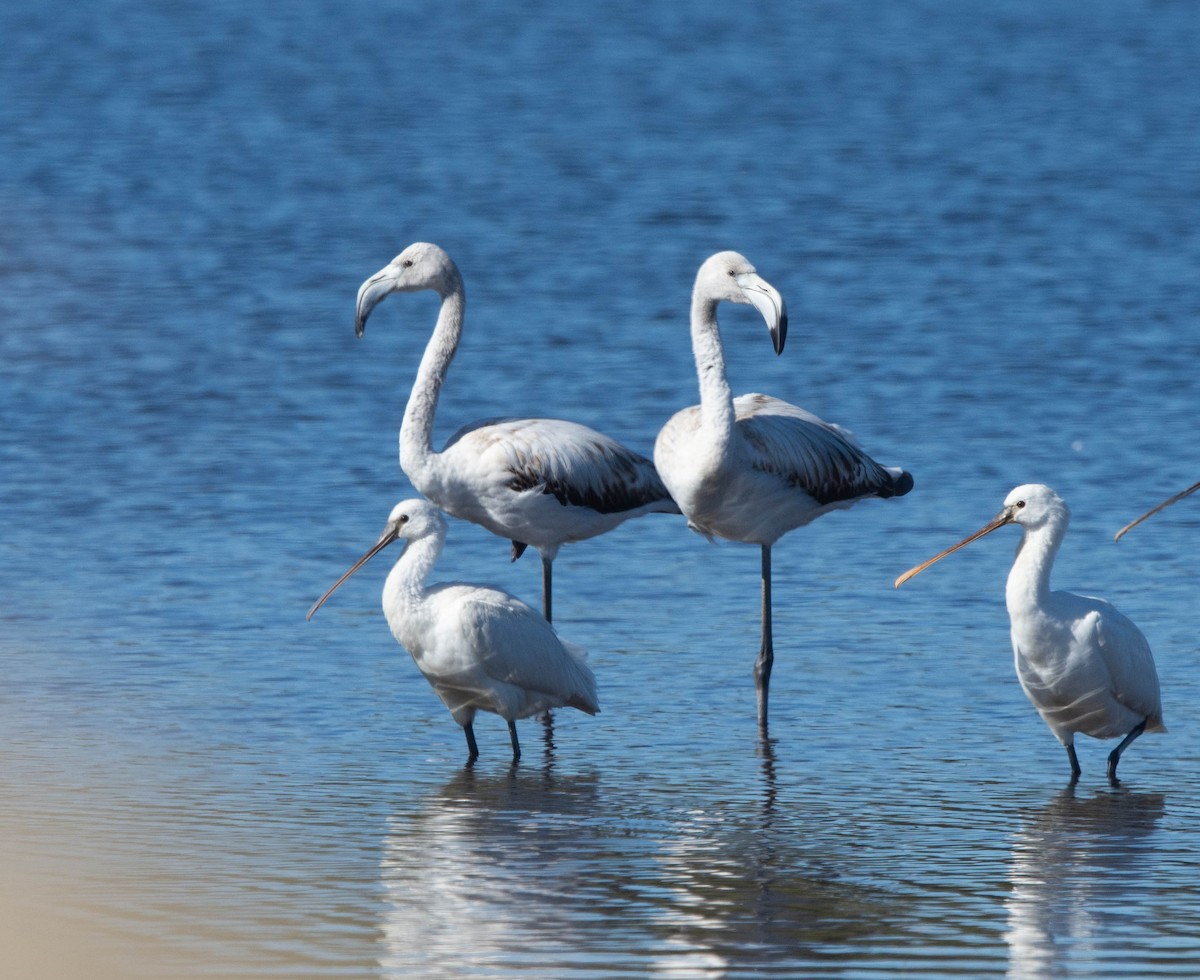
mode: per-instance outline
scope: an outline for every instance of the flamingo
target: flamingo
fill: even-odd
[[[898,577],[896,587],[949,554],[1007,524],[1019,524],[1024,532],[1005,588],[1017,677],[1027,696],[1067,752],[1074,785],[1081,773],[1073,738],[1078,732],[1100,739],[1124,737],[1108,758],[1108,780],[1118,786],[1116,771],[1123,751],[1144,732],[1164,732],[1159,682],[1149,644],[1137,626],[1106,600],[1049,589],[1052,564],[1064,537],[1071,515],[1066,503],[1047,485],[1020,485],[1008,495],[999,514],[977,532]]]
[[[1189,495],[1200,488],[1200,481],[1167,499],[1126,525],[1115,534],[1114,540],[1118,540],[1134,527],[1160,511]]]
[[[845,508],[864,498],[901,496],[913,488],[912,476],[901,469],[881,466],[860,449],[847,431],[785,401],[759,393],[732,398],[715,311],[720,301],[754,305],[765,318],[777,355],[783,351],[788,318],[782,297],[741,254],[727,250],[713,255],[702,264],[695,280],[691,308],[691,336],[700,389],[700,405],[683,409],[670,418],[658,434],[653,457],[659,473],[692,529],[706,536],[761,545],[761,648],[754,667],[759,729],[765,739],[767,728],[769,679],[773,664],[771,548],[782,535],[832,510]]]
[[[586,663],[583,649],[560,639],[548,621],[519,598],[492,587],[458,582],[427,586],[427,580],[444,547],[447,525],[438,508],[426,500],[412,499],[396,504],[379,539],[308,611],[309,620],[335,590],[364,564],[398,538],[405,541],[405,547],[385,581],[382,606],[393,636],[412,656],[418,667],[466,734],[470,764],[479,754],[472,723],[478,710],[491,711],[507,721],[515,763],[521,756],[515,721],[559,706],[573,707],[594,716],[599,710],[594,675]]]
[[[552,620],[552,564],[561,546],[610,531],[628,519],[654,512],[679,513],[650,460],[606,436],[575,422],[545,418],[493,418],[467,425],[454,434],[439,453],[433,449],[433,426],[439,393],[462,336],[466,295],[461,274],[447,253],[435,244],[419,242],[409,246],[358,289],[355,329],[361,339],[370,312],[391,293],[433,290],[442,300],[435,329],[426,347],[403,417],[399,440],[401,468],[417,491],[453,516],[471,521],[512,542],[512,560],[516,560],[530,544],[541,554],[543,575],[543,614]]]

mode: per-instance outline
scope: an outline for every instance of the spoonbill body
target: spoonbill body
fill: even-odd
[[[445,545],[446,523],[437,507],[425,500],[413,499],[396,504],[378,541],[308,610],[309,619],[335,590],[370,559],[399,538],[406,546],[385,581],[382,606],[393,636],[411,654],[417,666],[465,732],[471,762],[479,755],[472,724],[478,710],[493,712],[508,722],[514,762],[521,756],[515,721],[557,707],[573,707],[592,715],[599,712],[595,679],[582,648],[560,639],[548,621],[520,599],[496,588],[466,583],[425,584]]]
[[[433,427],[439,394],[462,336],[466,296],[461,274],[449,255],[437,245],[420,242],[410,245],[358,289],[355,332],[360,338],[372,310],[391,293],[433,290],[442,300],[435,329],[426,347],[406,407],[400,433],[400,465],[416,490],[450,514],[477,524],[512,542],[513,561],[531,544],[541,555],[543,571],[543,613],[548,620],[552,618],[552,564],[561,546],[608,532],[628,519],[654,512],[679,513],[652,462],[611,438],[578,423],[552,418],[491,418],[467,425],[452,436],[440,452],[433,449]]]
[[[677,412],[660,430],[653,455],[661,477],[692,528],[706,536],[756,544],[761,548],[762,602],[762,637],[754,672],[760,733],[767,732],[769,679],[773,663],[771,576],[771,548],[782,535],[832,510],[845,508],[864,498],[902,496],[912,488],[912,476],[900,469],[881,466],[863,452],[847,431],[783,400],[759,393],[732,397],[715,310],[721,301],[754,305],[764,317],[777,354],[782,352],[787,332],[787,314],[783,298],[741,254],[729,251],[714,254],[702,264],[696,277],[691,304],[691,336],[700,389],[700,404]]]
[[[898,577],[896,587],[944,557],[1006,524],[1018,524],[1024,532],[1005,588],[1017,677],[1027,696],[1069,755],[1073,783],[1081,774],[1073,737],[1077,732],[1101,739],[1123,737],[1108,758],[1108,779],[1117,785],[1116,769],[1122,753],[1141,733],[1163,731],[1159,681],[1148,642],[1136,625],[1104,599],[1050,590],[1051,567],[1064,537],[1071,513],[1066,504],[1050,487],[1035,484],[1018,486],[1008,495],[999,514],[977,532]]]

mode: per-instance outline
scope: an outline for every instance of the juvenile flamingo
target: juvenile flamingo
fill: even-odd
[[[757,544],[761,547],[762,625],[760,652],[754,668],[760,734],[767,735],[769,681],[774,658],[772,630],[771,548],[782,535],[832,510],[845,508],[864,498],[901,496],[913,488],[912,476],[900,469],[881,466],[863,452],[845,430],[785,401],[758,393],[732,397],[715,310],[720,301],[754,305],[764,316],[777,354],[782,352],[788,327],[784,299],[741,254],[726,250],[704,261],[695,280],[691,306],[691,336],[700,389],[700,405],[678,411],[660,431],[654,450],[655,463],[663,481],[693,529],[707,536]]]
[[[548,621],[552,618],[552,564],[561,546],[610,531],[628,519],[655,512],[680,513],[650,460],[603,434],[574,422],[544,418],[493,418],[469,424],[454,434],[440,452],[433,449],[433,427],[439,394],[462,336],[466,295],[461,274],[447,253],[436,245],[418,242],[409,246],[358,289],[355,330],[361,339],[368,316],[383,299],[395,292],[436,291],[442,302],[435,329],[426,347],[406,408],[400,432],[400,465],[415,489],[448,513],[477,524],[511,541],[513,561],[531,544],[541,555],[543,574],[543,612]]]

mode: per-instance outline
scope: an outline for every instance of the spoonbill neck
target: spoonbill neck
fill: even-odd
[[[1037,528],[1025,528],[1006,586],[1006,603],[1009,609],[1043,605],[1050,592],[1050,579],[1053,563],[1066,531],[1067,520],[1052,520]]]
[[[426,592],[426,583],[443,549],[444,535],[432,534],[407,543],[405,549],[387,576],[383,593],[383,607],[390,624],[396,617],[403,617],[415,602],[419,602]]]

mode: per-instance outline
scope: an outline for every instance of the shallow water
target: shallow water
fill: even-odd
[[[1200,856],[1194,553],[1200,510],[1183,501],[1113,545],[1116,528],[1192,481],[1200,253],[1196,11],[1189,3],[1109,2],[1063,11],[1032,3],[761,4],[733,15],[726,4],[527,4],[517,15],[474,5],[309,4],[282,12],[220,2],[178,11],[100,0],[90,5],[0,6],[0,316],[0,590],[0,950],[9,974],[34,977],[1193,976],[1200,974]],[[466,771],[463,737],[387,630],[377,605],[384,568],[362,572],[307,624],[304,610],[375,537],[393,502],[412,493],[395,462],[400,409],[437,308],[431,295],[392,297],[356,342],[351,312],[358,283],[413,239],[438,241],[461,264],[470,298],[466,335],[439,408],[440,433],[496,413],[561,415],[594,425],[647,453],[664,419],[696,397],[685,315],[694,270],[717,248],[739,248],[788,299],[792,332],[777,359],[753,309],[721,311],[734,389],[770,391],[851,427],[874,456],[915,473],[913,494],[826,517],[775,547],[776,650],[770,746],[757,744],[750,668],[758,641],[758,552],[704,542],[670,518],[648,518],[564,551],[556,565],[556,626],[590,651],[604,711],[521,724],[525,758],[511,769],[502,721],[479,720],[480,763]],[[1012,673],[1002,587],[1017,533],[993,535],[894,591],[894,576],[984,523],[1015,484],[1049,482],[1075,510],[1054,583],[1107,595],[1144,628],[1157,659],[1169,732],[1134,743],[1115,791],[1102,779],[1107,745],[1081,739],[1082,782],[1066,792],[1066,757],[1025,700]],[[474,527],[454,521],[437,578],[489,581],[536,600],[538,564]]]

